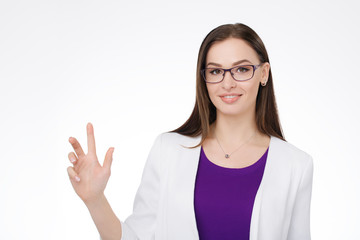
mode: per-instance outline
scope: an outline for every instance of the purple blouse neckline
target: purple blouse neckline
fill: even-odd
[[[246,171],[251,170],[258,167],[263,164],[265,160],[266,162],[267,155],[269,148],[269,146],[267,149],[261,157],[254,163],[248,166],[241,168],[231,168],[220,166],[210,161],[207,157],[204,151],[202,145],[201,147],[201,158],[206,160],[205,161],[207,162],[213,167],[224,170],[225,171],[239,171],[243,172]]]

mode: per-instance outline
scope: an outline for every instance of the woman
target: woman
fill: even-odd
[[[102,168],[97,159],[93,128],[91,124],[87,124],[88,144],[89,152],[85,155],[80,145],[75,138],[68,138],[76,153],[69,153],[69,158],[74,165],[68,168],[69,177],[76,192],[88,208],[102,239],[248,239],[253,240],[310,239],[310,209],[313,169],[313,161],[310,155],[284,140],[278,116],[268,55],[263,42],[253,30],[244,24],[226,24],[216,28],[208,34],[201,45],[198,58],[196,100],[194,109],[189,119],[178,129],[158,135],[149,154],[135,199],[133,213],[124,221],[120,221],[113,212],[104,195],[104,190],[110,175],[113,148],[108,148]]]

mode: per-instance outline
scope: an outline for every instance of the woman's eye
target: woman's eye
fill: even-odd
[[[219,69],[214,69],[209,72],[213,75],[216,75],[221,73],[221,70]]]
[[[247,73],[245,72],[249,71],[249,69],[245,67],[240,67],[236,69],[237,72],[242,73]]]

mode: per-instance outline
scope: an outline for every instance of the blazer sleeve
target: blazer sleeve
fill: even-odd
[[[311,240],[310,229],[310,210],[312,190],[313,174],[313,160],[311,156],[309,156],[305,169],[302,176],[296,197],[295,203],[290,224],[288,235],[288,240]]]
[[[157,212],[159,206],[160,190],[160,182],[162,178],[161,164],[162,138],[163,134],[159,134],[156,138],[152,146],[144,167],[140,184],[136,193],[133,208],[133,213],[124,221],[120,220],[122,228],[122,236],[121,240],[135,240],[139,239],[141,240],[154,239],[155,229],[156,228]]]

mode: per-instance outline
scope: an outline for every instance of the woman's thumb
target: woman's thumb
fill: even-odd
[[[109,149],[106,154],[103,166],[104,167],[109,170],[111,169],[111,166],[113,158],[114,147],[113,147],[109,148]]]

